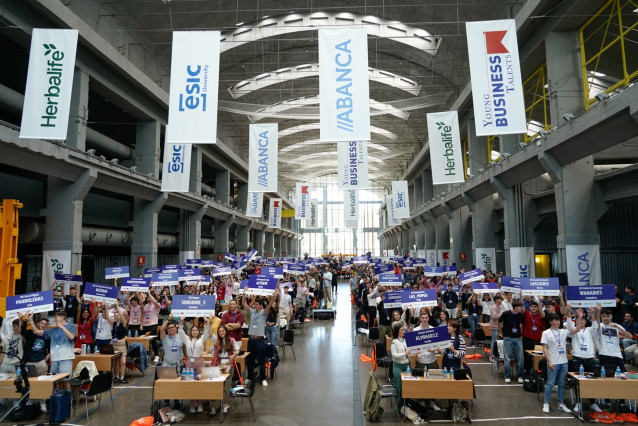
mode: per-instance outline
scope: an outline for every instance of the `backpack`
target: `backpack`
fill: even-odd
[[[468,406],[466,401],[462,401],[460,402],[453,402],[451,412],[451,417],[453,422],[458,422],[465,421],[469,419],[469,413]]]
[[[384,411],[380,404],[382,398],[379,391],[380,387],[374,374],[374,372],[370,372],[370,376],[365,395],[363,407],[366,419],[371,422],[375,422],[380,418]]]
[[[538,375],[536,371],[531,371],[533,372],[524,376],[523,387],[524,390],[528,392],[537,392],[538,386]]]

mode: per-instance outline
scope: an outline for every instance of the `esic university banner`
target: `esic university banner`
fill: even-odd
[[[73,80],[75,68],[75,62],[78,34],[78,30],[42,29],[34,29],[32,35],[22,118],[20,132],[20,138],[59,140],[66,140]]]
[[[427,114],[428,136],[432,168],[432,177],[434,185],[464,182],[463,160],[457,111],[450,111],[446,112],[433,113]]]
[[[338,188],[343,190],[352,189],[368,189],[368,162],[367,141],[350,141],[348,142],[341,142],[337,143],[338,168]]]
[[[277,192],[278,158],[278,123],[267,123],[265,124],[251,124],[249,130],[249,156],[248,187],[248,192]]]
[[[364,140],[370,140],[370,111],[367,32],[366,28],[351,28],[318,29],[319,60],[320,116],[320,140],[328,142],[342,142]]]
[[[216,144],[218,90],[220,46],[220,31],[181,31],[173,33],[170,86],[168,127],[166,133],[166,141],[174,143]]]
[[[466,27],[476,131],[477,136],[526,133],[527,129],[519,59],[515,20],[499,20],[495,21],[467,22]]]
[[[190,177],[192,144],[179,144],[165,143],[164,150],[162,178],[161,187],[161,191],[168,192],[189,192],[189,185]]]
[[[392,196],[394,211],[394,217],[398,219],[409,218],[410,214],[408,191],[408,185],[407,181],[391,181],[392,191]]]

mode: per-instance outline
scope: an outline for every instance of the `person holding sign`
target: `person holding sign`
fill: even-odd
[[[94,328],[96,325],[95,336],[95,345],[110,345],[112,337],[112,330],[114,321],[109,314],[108,305],[103,301],[98,307],[98,314],[97,319],[94,324]]]
[[[139,293],[138,297],[141,297],[143,314],[142,321],[142,328],[144,333],[148,335],[157,335],[158,331],[159,315],[161,305],[155,298],[150,289],[145,297],[143,293]],[[158,344],[156,339],[151,340],[151,348],[156,356],[158,353]]]
[[[522,330],[524,325],[525,317],[523,314],[524,310],[523,303],[519,300],[512,301],[512,309],[506,311],[499,316],[498,323],[500,332],[504,337],[503,350],[505,373],[505,383],[511,383],[511,362],[514,358],[517,370],[518,383],[523,383],[524,368],[523,355]]]
[[[539,309],[538,302],[534,300],[529,303],[529,310],[525,310],[525,320],[523,326],[522,339],[524,351],[533,350],[536,345],[540,345],[542,334],[545,329],[545,312]],[[526,352],[524,352],[525,371],[531,372],[533,364],[533,357]]]
[[[46,339],[51,341],[51,360],[50,373],[54,374],[63,373],[72,374],[73,360],[75,357],[73,350],[73,343],[75,338],[76,328],[75,324],[68,324],[66,320],[66,312],[62,311],[58,311],[55,315],[55,322],[54,327],[45,330],[41,330],[34,325],[32,312],[27,316],[30,326],[34,333],[41,336],[44,335]],[[71,389],[68,382],[62,382],[62,386],[67,389]]]
[[[439,367],[436,355],[436,349],[428,349],[422,352],[419,347],[416,356],[415,368],[428,369],[439,369]],[[432,327],[429,323],[430,319],[430,313],[428,307],[421,307],[419,314],[419,325],[414,330],[414,332],[428,329]],[[435,400],[430,400],[428,407],[437,412],[441,412],[441,408],[436,404]]]
[[[75,323],[78,321],[78,309],[80,304],[80,300],[79,295],[75,286],[70,287],[69,291],[69,295],[65,295],[64,284],[62,282],[61,290],[62,298],[66,303],[65,310],[68,318],[70,322]]]
[[[134,295],[128,298],[127,303],[127,309],[129,313],[129,319],[127,328],[134,336],[137,331],[137,334],[142,334],[142,312],[143,308],[140,304],[140,298],[143,298],[143,294],[138,295]]]
[[[182,341],[185,342],[186,350],[186,368],[192,368],[197,376],[199,375],[204,367],[203,353],[205,348],[205,343],[210,335],[211,323],[211,318],[206,319],[204,331],[200,336],[200,329],[195,325],[192,326],[188,336],[184,330],[185,317],[181,317],[178,334]],[[190,400],[190,414],[203,412],[204,400]],[[213,344],[217,341],[213,335]],[[197,318],[195,318],[194,324],[197,324]]]
[[[393,328],[392,334],[393,338],[391,345],[391,355],[393,363],[393,367],[394,385],[397,391],[396,402],[396,407],[397,411],[403,404],[402,393],[402,384],[401,373],[406,371],[410,363],[409,356],[411,351],[408,349],[404,338],[405,334],[405,328],[401,325],[397,324]]]
[[[274,293],[269,297],[267,307],[264,309],[260,298],[258,296],[252,303],[252,308],[247,304],[244,292],[242,295],[242,305],[249,316],[249,328],[248,335],[249,339],[247,348],[250,353],[247,359],[248,376],[248,380],[254,380],[254,370],[256,363],[259,367],[259,373],[262,380],[262,386],[269,386],[266,379],[265,360],[265,351],[266,347],[265,334],[265,327],[268,315],[276,292],[272,292]]]
[[[217,337],[213,352],[214,356],[211,365],[220,367],[220,373],[229,374],[232,376],[235,365],[235,357],[240,354],[241,345],[241,341],[235,341],[229,334],[226,326],[222,325],[217,329]],[[224,382],[224,396],[227,400],[232,383],[231,377]],[[221,401],[212,401],[211,406],[210,415],[213,416],[216,414],[216,406],[221,405]],[[229,408],[228,404],[224,404],[223,407],[225,413]]]
[[[547,414],[551,411],[549,405],[553,386],[558,382],[558,409],[570,414],[571,411],[564,403],[565,384],[568,367],[568,362],[566,353],[567,349],[566,339],[569,332],[565,329],[560,329],[561,319],[557,314],[549,314],[548,318],[551,328],[544,331],[542,335],[541,341],[547,363],[547,382],[545,386],[543,412]]]
[[[182,348],[184,343],[177,332],[177,327],[173,321],[172,312],[159,328],[159,337],[163,344],[164,352],[162,366],[174,367],[180,372],[182,368]],[[174,400],[174,409],[179,409],[181,406],[178,400]],[[169,406],[169,400],[164,400],[165,406]]]
[[[460,325],[457,319],[452,319],[448,321],[447,327],[450,334],[450,338],[452,342],[449,346],[440,350],[443,357],[441,365],[449,370],[451,369],[458,370],[462,368],[462,361],[466,354],[466,345],[464,339],[460,334]]]
[[[21,334],[25,341],[25,350],[26,364],[29,369],[35,369],[38,376],[48,373],[48,362],[50,358],[50,347],[49,342],[43,336],[35,334],[32,329],[27,329],[28,321],[23,321],[21,329]],[[48,320],[45,316],[41,316],[36,325],[38,329],[45,330],[48,325]],[[46,413],[46,399],[40,399],[40,410]],[[22,313],[18,313],[18,317],[22,317]]]
[[[0,373],[7,373],[12,374],[16,373],[16,369],[20,366],[20,361],[24,355],[24,351],[23,338],[20,333],[21,327],[21,319],[15,318],[12,322],[13,333],[9,336],[2,340],[1,347],[2,351],[0,354]]]

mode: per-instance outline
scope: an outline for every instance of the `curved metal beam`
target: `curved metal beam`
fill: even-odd
[[[318,140],[309,140],[307,141],[299,142],[291,144],[279,149],[279,154],[292,151],[298,148],[301,148],[305,146],[314,145],[335,143],[339,142],[330,142]],[[389,151],[389,148],[382,145],[371,142],[367,142],[367,147],[370,148],[382,151]]]
[[[308,123],[295,126],[284,129],[279,131],[278,135],[279,139],[301,132],[317,130],[321,129],[320,128],[320,122],[314,123]],[[375,126],[370,126],[371,133],[377,134],[393,140],[397,140],[398,135],[388,130]]]

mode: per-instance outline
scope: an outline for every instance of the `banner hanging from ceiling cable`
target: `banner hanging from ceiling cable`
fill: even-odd
[[[350,223],[358,221],[358,205],[359,207],[358,191],[354,190],[345,190],[344,193],[344,217],[346,224],[350,221]],[[356,228],[356,222],[354,226]]]
[[[310,193],[312,189],[310,183],[296,183],[295,210],[295,219],[303,220],[307,218],[310,212]]]
[[[433,185],[464,182],[463,160],[457,111],[442,112],[427,114],[427,119],[428,135],[432,169]]]
[[[510,268],[509,275],[513,277],[522,278],[535,278],[535,268],[534,247],[509,247]]]
[[[164,148],[162,178],[161,187],[161,191],[166,192],[189,192],[192,146],[191,144],[179,144],[165,143]]]
[[[392,181],[392,196],[394,211],[394,217],[398,219],[409,218],[410,214],[408,191],[408,181]]]
[[[341,142],[337,143],[338,170],[338,188],[343,190],[352,189],[368,189],[368,162],[367,141],[350,141],[348,142]]]
[[[370,111],[369,88],[367,28],[351,28],[330,28],[318,30],[319,61],[320,117],[320,140],[327,142],[343,142],[365,140],[370,140]]]
[[[312,199],[310,203],[310,207],[309,214],[306,220],[306,228],[313,229],[319,229],[318,222],[318,199]]]
[[[467,22],[466,27],[476,131],[477,136],[526,133],[526,118],[521,76],[516,29],[516,25],[514,20]]]
[[[166,132],[166,141],[172,143],[193,144],[215,144],[216,142],[220,47],[220,31],[178,31],[173,33],[170,86],[168,126]]]
[[[262,217],[263,213],[263,192],[248,192],[248,200],[247,205],[246,216],[251,217]]]
[[[72,91],[78,35],[78,30],[42,29],[34,29],[32,33],[29,61],[20,132],[20,138],[59,140],[66,140]]]
[[[270,198],[269,214],[268,227],[271,228],[281,228],[282,206],[282,198]]]
[[[251,124],[249,127],[249,155],[248,188],[249,192],[278,192],[278,123],[265,123],[263,124]]]
[[[386,195],[386,200],[387,220],[388,226],[392,226],[399,225],[401,222],[395,215],[393,199],[392,195]]]

